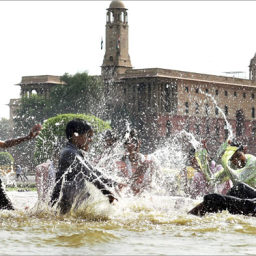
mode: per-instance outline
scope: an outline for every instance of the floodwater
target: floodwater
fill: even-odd
[[[0,237],[0,255],[7,255],[113,255],[221,255],[256,255],[256,246],[254,239],[256,232],[256,218],[230,214],[226,212],[199,217],[188,215],[187,211],[201,200],[192,200],[181,197],[174,197],[160,196],[137,198],[122,198],[114,206],[100,200],[90,205],[85,211],[63,217],[46,210],[39,210],[35,207],[37,199],[37,193],[31,192],[7,192],[15,207],[16,211],[0,211],[0,224],[1,228]],[[29,209],[25,210],[28,205]]]

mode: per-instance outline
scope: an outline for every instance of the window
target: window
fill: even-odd
[[[208,124],[206,127],[206,136],[209,135],[210,131],[210,128]]]
[[[256,128],[254,128],[256,127],[252,128],[252,136],[254,137],[256,134]]]
[[[148,106],[151,107],[151,97],[152,99],[151,92],[151,86],[149,83],[148,88]]]
[[[216,137],[219,137],[220,133],[220,129],[218,125],[216,125],[215,129],[216,133]]]
[[[227,140],[229,133],[228,129],[223,130],[225,131],[225,140]]]
[[[126,88],[124,88],[124,94],[126,94]]]
[[[200,126],[201,125],[197,124],[195,126],[195,131],[198,136],[200,133]]]
[[[255,97],[254,93],[251,93],[253,94],[251,95],[253,100]]]
[[[187,102],[185,102],[185,113],[188,114],[189,112],[189,103]]]
[[[244,113],[242,109],[238,110],[237,109],[236,116],[236,135],[239,136],[243,135],[245,131],[245,118]]]
[[[197,87],[195,90],[196,93],[199,93],[199,89]]]
[[[234,97],[237,97],[237,92],[234,92]]]
[[[188,87],[185,87],[185,91],[188,92]]]
[[[246,98],[246,93],[243,93],[243,98]]]
[[[209,91],[208,89],[205,90],[207,94]]]
[[[215,95],[218,95],[218,90],[215,90]]]
[[[225,91],[225,96],[228,96],[228,91]]]
[[[198,114],[199,114],[199,104],[197,103],[195,103],[195,113]]]
[[[226,104],[224,111],[224,112],[227,117],[228,113],[228,106]]]
[[[170,137],[172,128],[172,124],[170,120],[167,120],[166,125],[166,137]]]
[[[206,116],[210,115],[209,114],[209,105],[207,103],[205,106]]]
[[[255,118],[255,108],[253,106],[252,111],[252,118]]]
[[[219,113],[219,108],[217,106],[215,109],[215,114],[218,115]]]
[[[185,131],[188,132],[190,131],[190,128],[188,122],[185,126]]]

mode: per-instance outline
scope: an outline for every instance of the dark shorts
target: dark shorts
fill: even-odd
[[[204,207],[204,213],[208,212],[213,213],[222,212],[220,211],[226,210],[232,214],[236,214],[251,215],[256,216],[256,190],[252,188],[246,184],[242,183],[238,183],[228,191],[226,196],[214,193],[212,194],[205,195],[203,203]]]

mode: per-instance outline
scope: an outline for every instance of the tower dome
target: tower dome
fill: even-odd
[[[121,8],[119,9],[125,8],[125,6],[123,2],[122,1],[114,0],[110,3],[109,9],[110,8]]]

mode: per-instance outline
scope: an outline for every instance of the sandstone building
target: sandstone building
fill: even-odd
[[[23,76],[21,82],[15,85],[21,86],[20,87],[20,95],[21,97],[25,96],[29,97],[30,95],[35,94],[43,96],[48,97],[50,91],[54,86],[58,84],[63,84],[60,80],[60,76],[44,75],[40,75],[38,76]],[[20,101],[20,99],[11,99],[8,105],[9,105],[10,111],[10,120],[12,123],[14,115],[15,111],[19,107]]]
[[[144,139],[144,143],[149,145],[148,150],[153,149],[156,141],[162,138],[169,137],[183,130],[194,134],[198,139],[207,139],[209,148],[214,152],[229,135],[228,124],[232,126],[234,136],[248,144],[250,152],[256,154],[255,138],[256,130],[255,104],[256,88],[256,54],[249,65],[250,79],[235,78],[157,68],[143,69],[132,69],[128,45],[128,11],[122,1],[112,1],[107,11],[106,32],[106,51],[102,66],[102,76],[106,85],[110,112],[112,116],[112,122],[113,126],[121,129],[124,124],[122,117],[128,118],[140,131]]]
[[[157,68],[143,69],[133,69],[129,52],[129,34],[128,11],[123,2],[119,1],[112,1],[106,13],[106,24],[105,53],[102,65],[101,75],[105,85],[109,116],[105,119],[110,119],[113,127],[120,130],[124,128],[126,120],[130,121],[142,134],[144,151],[153,151],[158,141],[173,136],[183,130],[192,133],[198,140],[207,139],[209,148],[213,153],[229,135],[228,124],[232,126],[234,136],[246,143],[250,153],[256,154],[255,136],[256,130],[255,104],[256,88],[256,54],[251,60],[249,66],[249,80],[245,79],[190,72]],[[30,95],[33,90],[37,93],[47,97],[50,89],[55,85],[60,83],[59,77],[53,76],[32,76],[22,77],[22,81],[18,84],[21,88],[21,96]],[[13,110],[17,107],[19,100],[10,100],[10,118],[13,114]]]

